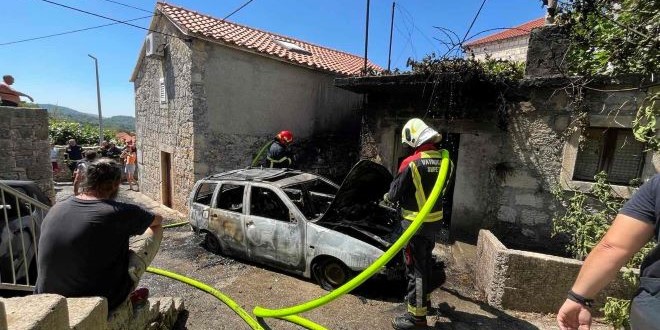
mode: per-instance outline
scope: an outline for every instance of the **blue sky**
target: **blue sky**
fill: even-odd
[[[57,104],[85,112],[96,113],[96,93],[93,61],[86,54],[92,54],[99,59],[103,116],[124,115],[134,116],[134,101],[133,84],[128,82],[146,31],[123,25],[113,26],[40,40],[0,46],[0,70],[2,74],[12,74],[16,79],[15,88],[34,97],[36,102]],[[359,55],[364,53],[364,28],[366,0],[255,0],[228,20]],[[404,68],[408,57],[419,58],[432,51],[444,53],[446,48],[432,38],[443,36],[432,26],[441,26],[453,30],[462,38],[482,0],[399,0],[397,4],[392,55],[392,68]],[[0,38],[0,44],[24,39],[111,23],[107,20],[56,6],[40,0],[3,0],[3,32]],[[539,0],[488,0],[469,35],[489,28],[514,26],[544,15]],[[387,66],[391,0],[371,0],[369,47],[369,59],[383,67]],[[125,20],[150,15],[145,12],[119,5],[107,0],[52,0],[60,3],[121,20]],[[247,0],[174,0],[170,3],[213,16],[223,18]],[[139,0],[111,0],[150,10],[155,7],[155,1]],[[149,18],[133,22],[146,28],[149,24]]]

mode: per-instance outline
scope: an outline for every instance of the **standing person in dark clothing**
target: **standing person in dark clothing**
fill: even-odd
[[[289,130],[284,130],[277,134],[274,141],[271,145],[268,151],[266,159],[266,166],[272,168],[290,168],[292,165],[292,156],[289,151],[288,147],[293,141],[293,135]]]
[[[108,156],[105,156],[119,162],[122,152],[123,151],[116,146],[115,142],[111,141],[109,144],[109,147],[107,152]]]
[[[140,277],[153,259],[158,249],[162,236],[161,216],[153,214],[135,205],[119,202],[115,200],[119,190],[121,169],[117,163],[109,159],[105,158],[90,164],[87,168],[82,194],[72,197],[56,204],[51,208],[43,222],[41,236],[39,241],[38,274],[35,293],[52,293],[70,297],[101,296],[107,298],[110,311],[119,306],[136,286]],[[129,250],[129,237],[131,247],[138,245],[144,247],[144,253],[136,254]]]
[[[77,166],[77,162],[83,158],[82,151],[82,147],[78,146],[75,139],[71,139],[68,141],[68,145],[65,151],[65,160],[73,178],[75,170]]]
[[[408,145],[414,149],[414,153],[402,161],[397,175],[392,183],[389,191],[384,197],[387,202],[398,202],[401,209],[402,219],[402,228],[407,229],[418,214],[432,190],[440,171],[441,162],[444,156],[448,158],[448,151],[436,149],[435,144],[441,142],[441,135],[418,118],[413,118],[406,123],[402,131],[402,142]],[[426,315],[430,306],[430,292],[429,287],[431,271],[433,267],[432,251],[434,247],[436,234],[441,228],[443,217],[442,203],[437,201],[422,225],[408,243],[405,249],[406,273],[408,280],[408,286],[406,298],[408,312],[397,317],[391,322],[394,329],[415,329],[427,327]],[[446,181],[442,194],[448,185]],[[451,176],[451,171],[447,177]]]
[[[620,268],[652,238],[658,243],[660,243],[660,173],[656,175],[643,185],[621,209],[603,238],[592,250],[584,262],[579,274],[557,316],[558,324],[561,330],[589,329],[591,324],[591,306],[596,295],[618,275]],[[643,260],[640,270],[640,286],[630,305],[630,326],[634,330],[660,329],[660,244],[658,244]]]
[[[109,158],[109,151],[110,147],[108,141],[104,141],[106,140],[102,141],[99,149],[98,154],[101,158]]]

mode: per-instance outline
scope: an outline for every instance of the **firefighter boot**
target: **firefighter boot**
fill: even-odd
[[[410,313],[406,313],[395,317],[392,322],[392,327],[398,330],[421,329],[426,329],[427,327],[426,317],[416,317]]]

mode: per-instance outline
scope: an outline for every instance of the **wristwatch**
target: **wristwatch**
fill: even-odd
[[[567,298],[568,299],[575,302],[587,307],[592,307],[595,300],[586,298],[570,290],[568,293]]]

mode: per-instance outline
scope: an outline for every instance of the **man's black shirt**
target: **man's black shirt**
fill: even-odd
[[[57,203],[48,213],[42,224],[38,258],[39,270],[35,293],[55,293],[68,297],[101,296],[108,298],[109,309],[115,308],[125,300],[133,284],[128,274],[129,236],[143,234],[155,217],[150,213],[137,206],[110,200],[84,200],[72,197],[64,201]]]
[[[82,155],[82,149],[80,146],[76,145],[74,146],[68,146],[65,151],[66,154],[69,160],[79,160],[83,158]]]

